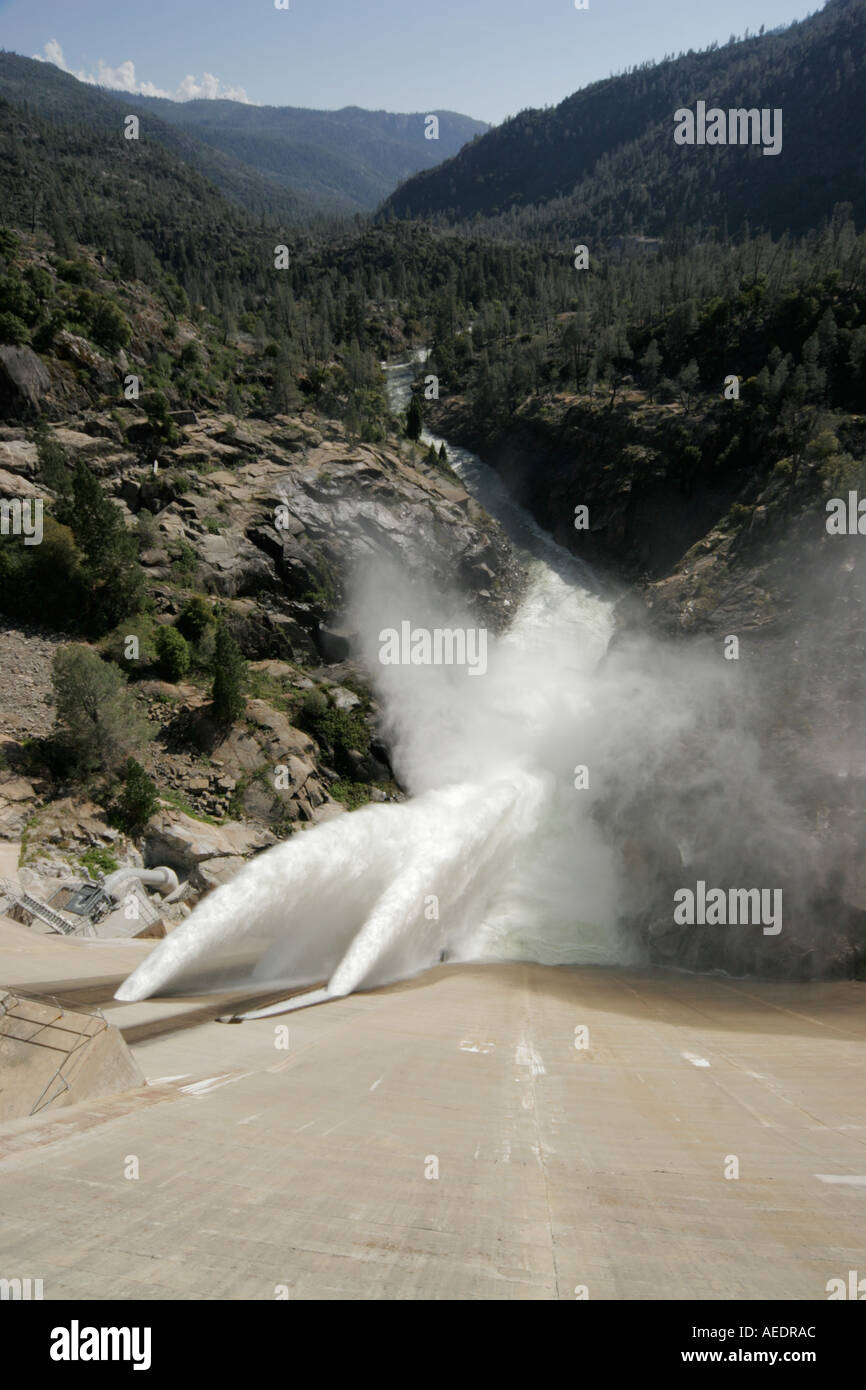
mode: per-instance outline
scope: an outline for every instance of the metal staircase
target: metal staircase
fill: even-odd
[[[8,880],[0,880],[0,896],[4,897],[14,906],[22,909],[32,916],[37,918],[58,934],[67,935],[81,934],[81,929],[79,925],[70,921],[60,913],[40,902]]]

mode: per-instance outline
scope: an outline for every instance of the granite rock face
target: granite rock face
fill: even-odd
[[[0,346],[0,416],[33,415],[38,411],[40,404],[51,388],[51,376],[40,358],[30,347]]]

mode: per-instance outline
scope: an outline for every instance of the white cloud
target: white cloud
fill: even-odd
[[[43,54],[33,54],[34,59],[49,62],[83,82],[129,93],[166,98],[182,101],[198,98],[227,99],[248,103],[249,99],[243,88],[224,85],[219,78],[209,73],[204,73],[200,80],[190,73],[185,77],[174,93],[137,77],[134,63],[127,59],[114,69],[99,58],[96,75],[82,70],[76,71],[67,64],[60,43],[54,38],[45,43]]]
[[[200,81],[193,76],[188,74],[180,84],[175,95],[175,100],[186,100],[198,98],[217,99],[229,99],[241,102],[248,103],[249,99],[243,88],[228,86],[224,86],[218,78],[212,74],[205,72]]]

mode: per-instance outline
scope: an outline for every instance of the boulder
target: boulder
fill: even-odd
[[[316,635],[317,644],[324,659],[329,662],[339,662],[349,658],[358,635],[347,629],[337,627],[333,625],[321,624]]]
[[[44,490],[26,477],[20,475],[7,472],[0,466],[0,496],[7,498],[46,497]]]
[[[292,795],[298,792],[314,774],[315,769],[312,762],[292,756],[286,756],[282,762],[276,765],[285,770],[281,778],[287,785],[279,789]]]
[[[246,862],[242,856],[234,855],[225,855],[216,857],[203,861],[196,866],[191,875],[192,885],[201,891],[208,891],[230,881],[244,866]]]
[[[266,608],[250,599],[234,599],[227,606],[227,621],[233,635],[239,644],[245,656],[254,660],[271,658],[298,661],[316,660],[318,654],[309,634],[300,624],[297,618],[272,608]],[[301,617],[299,605],[294,605],[295,610]]]
[[[247,716],[264,735],[260,740],[264,751],[268,758],[284,762],[287,755],[292,754],[301,758],[311,758],[315,756],[316,746],[310,735],[294,727],[286,715],[274,709],[263,700],[251,698],[247,705]]]
[[[292,664],[275,659],[267,659],[262,661],[251,663],[252,669],[260,671],[265,675],[273,679],[292,684],[298,684],[303,678],[298,668]]]
[[[66,330],[62,330],[55,336],[55,348],[59,355],[63,355],[87,370],[96,385],[103,391],[108,391],[116,384],[117,374],[111,362],[99,352],[85,339]]]
[[[255,778],[244,790],[242,796],[242,807],[244,815],[254,820],[269,823],[277,819],[296,820],[300,814],[297,802],[292,799],[290,792],[277,791]]]
[[[273,568],[257,547],[235,530],[217,534],[203,533],[194,539],[205,584],[208,589],[225,597],[259,594],[276,588],[276,579]]]
[[[340,686],[334,686],[330,689],[329,693],[334,704],[338,709],[346,711],[350,710],[360,704],[360,697],[350,690]]]
[[[10,440],[5,442],[0,442],[0,469],[9,474],[24,474],[31,477],[38,471],[38,455],[36,445],[26,440]]]
[[[310,810],[309,818],[313,824],[323,823],[344,814],[348,814],[346,807],[340,802],[328,800],[324,802],[319,806]]]
[[[166,864],[184,873],[191,873],[197,865],[209,859],[249,856],[276,843],[275,835],[263,828],[231,822],[221,826],[212,825],[196,820],[181,812],[163,810],[152,817],[145,831],[146,860],[150,864]]]
[[[31,783],[25,777],[13,777],[0,783],[0,797],[10,802],[19,802],[33,800],[37,795]]]
[[[114,451],[114,442],[103,435],[94,435],[82,429],[74,429],[66,427],[53,427],[52,432],[52,440],[73,453],[87,453],[90,457],[111,455]]]
[[[29,414],[38,410],[43,399],[51,388],[51,378],[41,359],[28,347],[2,346],[0,350],[0,413],[14,415]]]

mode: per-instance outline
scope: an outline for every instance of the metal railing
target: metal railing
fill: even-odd
[[[78,927],[61,914],[31,896],[24,890],[16,886],[8,880],[0,880],[0,895],[10,901],[12,905],[21,909],[41,921],[59,934],[72,935],[77,933]]]

